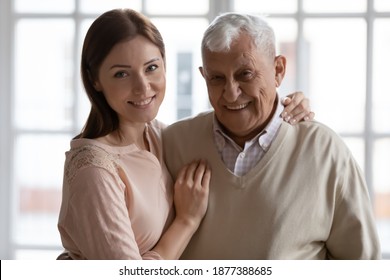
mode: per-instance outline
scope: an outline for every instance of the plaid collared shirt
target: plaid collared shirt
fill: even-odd
[[[278,100],[278,106],[273,117],[265,129],[252,139],[246,142],[244,148],[242,148],[238,145],[228,136],[224,133],[215,116],[213,126],[214,133],[214,138],[217,148],[222,159],[228,169],[238,176],[243,176],[253,168],[261,159],[268,150],[272,142],[276,136],[282,122],[280,115],[283,110],[283,107]]]

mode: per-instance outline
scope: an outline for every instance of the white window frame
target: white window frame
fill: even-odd
[[[12,220],[13,198],[12,193],[13,181],[13,141],[17,134],[27,132],[22,130],[16,131],[12,125],[14,112],[12,112],[14,91],[12,87],[13,83],[14,32],[16,21],[21,18],[43,18],[60,17],[73,19],[75,23],[74,61],[78,61],[79,47],[79,33],[82,20],[96,15],[80,15],[79,10],[79,0],[75,0],[76,6],[76,12],[70,15],[56,14],[15,14],[12,9],[14,0],[0,0],[0,109],[0,229],[0,259],[13,259],[17,249],[59,249],[49,247],[45,248],[38,246],[33,247],[17,246],[12,243]],[[390,12],[379,13],[374,10],[374,1],[367,0],[367,12],[361,13],[303,13],[303,0],[298,0],[298,8],[295,14],[270,14],[269,17],[282,18],[292,18],[296,20],[298,28],[297,39],[297,79],[296,83],[297,89],[302,89],[310,98],[310,94],[305,87],[303,70],[304,56],[302,52],[303,48],[299,47],[303,44],[303,23],[306,18],[364,18],[367,23],[367,41],[366,100],[364,129],[362,133],[341,133],[341,137],[356,137],[364,140],[365,158],[365,163],[363,167],[368,185],[371,193],[373,185],[373,147],[375,140],[383,138],[390,137],[390,133],[374,133],[372,119],[372,101],[373,79],[372,75],[373,63],[373,24],[375,19],[382,18],[390,18]],[[208,14],[198,16],[206,18],[210,21],[222,12],[233,11],[234,0],[210,0],[210,8]],[[74,127],[69,131],[60,131],[48,133],[61,133],[66,132],[74,135],[78,132],[77,123],[77,109],[73,113],[73,121]],[[79,66],[75,62],[74,80],[79,80]],[[146,16],[174,18],[178,15],[150,15],[144,12]],[[386,252],[382,257],[390,259],[390,252]],[[74,95],[78,92],[77,83],[74,83]],[[78,98],[74,98],[74,108],[77,108]],[[143,3],[143,12],[145,7]]]
[[[11,204],[10,200],[11,194],[11,173],[12,159],[11,152],[12,148],[11,121],[11,114],[10,110],[11,106],[11,97],[12,93],[10,79],[10,72],[12,53],[12,46],[11,9],[10,1],[0,1],[0,73],[0,229],[0,259],[8,259],[12,257],[11,248],[11,234],[10,230],[11,226],[11,217],[10,212]]]

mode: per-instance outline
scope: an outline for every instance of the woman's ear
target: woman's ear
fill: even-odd
[[[97,92],[102,92],[102,88],[99,82],[98,81],[94,81],[96,82],[93,82],[93,86]]]
[[[95,80],[93,77],[93,76],[89,70],[88,71],[88,77],[91,83],[96,91],[101,92],[102,90],[102,88],[99,82],[100,81]]]
[[[275,86],[278,87],[280,86],[283,80],[285,74],[286,68],[286,59],[284,56],[280,55],[275,57],[274,65],[275,67]]]

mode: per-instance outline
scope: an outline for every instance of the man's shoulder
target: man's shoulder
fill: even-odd
[[[289,125],[290,132],[295,133],[299,144],[306,143],[310,146],[324,149],[326,147],[330,148],[331,147],[335,148],[338,151],[348,150],[345,144],[340,135],[327,125],[319,121],[306,121],[293,126]]]
[[[339,138],[341,137],[331,128],[325,124],[321,122],[316,120],[311,120],[313,121],[307,121],[301,122],[298,124],[292,127],[298,129],[299,133],[303,133],[307,135],[313,134],[317,137],[321,136],[325,137],[334,138],[332,137]]]
[[[212,122],[214,114],[212,110],[208,111],[202,112],[194,116],[189,117],[181,119],[174,123],[168,126],[164,131],[164,133],[175,132],[181,131],[184,130],[191,130],[203,127],[208,125]]]

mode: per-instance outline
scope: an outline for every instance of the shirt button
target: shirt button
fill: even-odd
[[[243,152],[242,151],[239,155],[240,158],[244,158],[245,157],[245,153]]]

